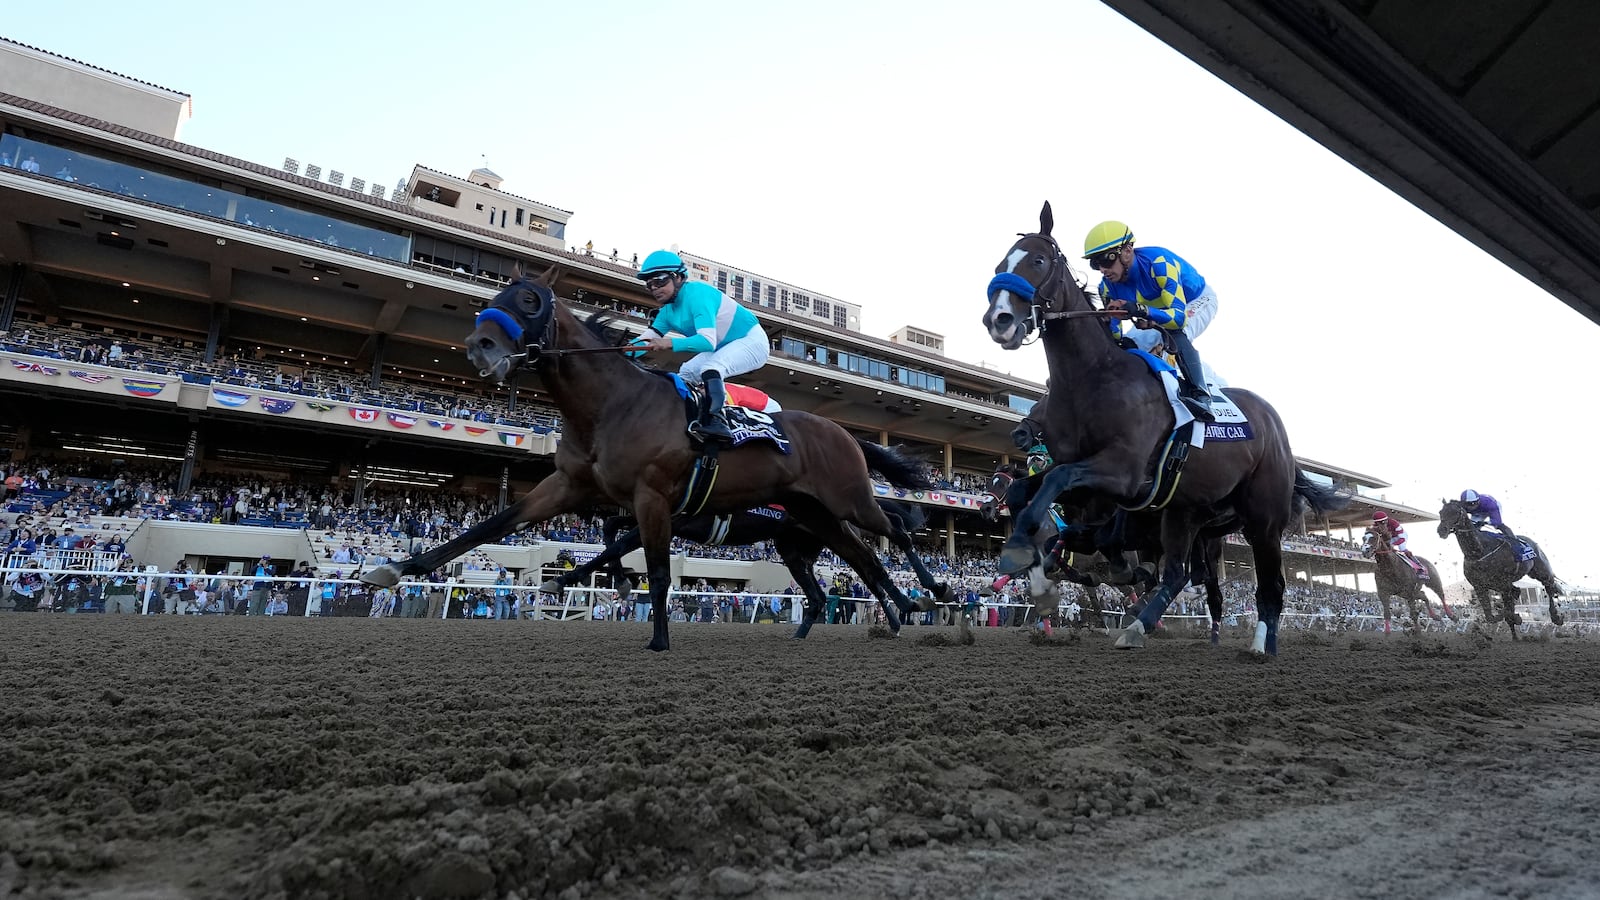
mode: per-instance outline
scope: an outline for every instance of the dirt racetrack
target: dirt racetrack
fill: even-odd
[[[909,628],[898,640],[873,639],[862,628],[820,627],[802,644],[775,626],[674,625],[672,653],[646,653],[647,625],[16,615],[0,618],[0,897],[368,897],[1187,897],[1594,897],[1600,890],[1600,642],[1563,637],[1513,644],[1507,636],[1349,638],[1287,632],[1281,658],[1266,665],[1241,658],[1242,632],[1215,650],[1199,639],[1158,636],[1140,653],[1114,652],[1101,634],[1044,642],[1018,631],[985,629],[966,647],[947,630]]]

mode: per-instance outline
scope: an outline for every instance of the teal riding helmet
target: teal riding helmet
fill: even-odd
[[[676,274],[687,278],[687,267],[683,260],[677,254],[667,250],[658,250],[648,254],[635,276],[641,281],[658,274]]]

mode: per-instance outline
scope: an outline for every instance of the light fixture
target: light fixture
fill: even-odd
[[[300,316],[300,321],[304,322],[308,321],[307,317],[303,316],[301,318]]]
[[[130,287],[130,283],[128,282],[123,282],[122,281],[121,286],[125,288]]]
[[[219,237],[215,239],[218,246],[225,246],[227,242],[224,238]]]
[[[313,275],[312,278],[313,281],[320,281],[320,276],[317,275]]]

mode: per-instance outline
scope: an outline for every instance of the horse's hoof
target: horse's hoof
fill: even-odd
[[[563,593],[563,585],[559,579],[550,579],[539,586],[539,592],[543,594],[560,595]]]
[[[659,642],[653,640],[647,645],[646,649],[655,652],[661,652],[666,651],[670,648],[666,642]]]
[[[1213,646],[1218,646],[1220,643],[1220,630],[1214,627],[1210,630],[1209,643]]]
[[[380,587],[392,587],[398,584],[401,574],[398,568],[391,564],[385,564],[371,570],[360,578],[365,583]]]
[[[1142,621],[1136,620],[1122,631],[1113,646],[1117,649],[1137,649],[1145,647],[1145,629]]]

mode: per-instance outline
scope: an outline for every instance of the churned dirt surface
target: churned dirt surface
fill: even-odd
[[[648,625],[19,615],[0,617],[0,897],[181,898],[888,897],[1595,897],[1600,879],[1600,642],[1559,636],[1513,644],[1507,635],[1352,637],[1286,633],[1280,659],[1264,664],[1241,656],[1242,631],[1215,650],[1198,638],[1153,636],[1146,651],[1116,652],[1102,634],[1042,640],[1015,630],[981,629],[971,646],[917,627],[890,641],[856,628],[820,627],[801,644],[784,627],[676,624],[670,654],[645,653]]]

